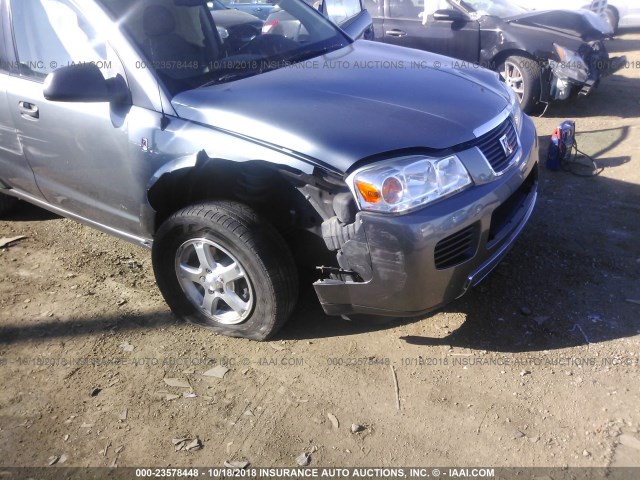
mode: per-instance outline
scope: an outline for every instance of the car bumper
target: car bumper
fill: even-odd
[[[627,56],[610,57],[603,41],[597,41],[590,44],[584,44],[579,52],[573,52],[581,58],[583,62],[573,62],[559,63],[554,61],[550,62],[551,71],[552,99],[567,99],[573,87],[579,88],[579,95],[589,95],[598,85],[601,79],[618,71],[627,64]]]
[[[506,255],[524,228],[534,208],[537,196],[538,160],[537,136],[532,122],[526,117],[520,141],[523,156],[518,166],[491,182],[475,186],[448,199],[409,214],[397,216],[360,212],[355,219],[363,233],[359,248],[351,250],[350,255],[358,256],[361,264],[365,260],[370,263],[371,278],[364,282],[355,282],[325,279],[314,284],[320,302],[326,314],[343,315],[359,313],[393,316],[414,316],[433,310],[459,297],[489,274]]]

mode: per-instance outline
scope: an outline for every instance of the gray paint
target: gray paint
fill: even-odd
[[[445,59],[437,55],[362,41],[296,67],[284,68],[230,83],[185,92],[171,99],[149,69],[132,68],[141,55],[91,0],[77,0],[98,31],[109,41],[123,63],[122,73],[132,91],[133,105],[60,103],[44,100],[41,83],[0,70],[0,136],[0,180],[12,188],[9,193],[123,238],[150,246],[155,230],[153,210],[148,201],[146,192],[165,174],[195,165],[198,155],[238,162],[257,160],[311,175],[318,169],[341,176],[366,163],[403,154],[406,150],[441,155],[475,138],[504,118],[508,98],[496,75],[484,70],[458,70],[432,67]],[[358,213],[364,237],[343,249],[346,255],[371,264],[371,281],[359,284],[324,283],[316,286],[326,312],[377,311],[412,313],[434,307],[464,292],[474,271],[484,273],[513,242],[527,218],[522,217],[513,233],[464,265],[435,273],[429,264],[436,241],[474,221],[482,222],[482,235],[486,237],[491,212],[521,185],[527,174],[536,168],[536,133],[528,118],[521,137],[523,158],[519,166],[500,178],[493,177],[487,164],[475,148],[459,153],[477,185],[451,198],[404,216]],[[22,115],[17,107],[22,100],[35,104],[40,111],[37,119]],[[370,63],[394,62],[394,68],[355,68]],[[161,128],[162,110],[170,119],[167,128]],[[534,192],[527,206],[536,201]]]
[[[495,74],[473,77],[472,72],[432,68],[433,62],[443,58],[433,54],[363,41],[358,41],[348,47],[297,66],[276,70],[235,82],[185,92],[176,96],[171,103],[180,117],[232,131],[261,140],[277,143],[302,154],[321,160],[341,172],[346,172],[359,160],[377,154],[411,148],[441,150],[474,139],[473,131],[488,120],[500,114],[508,103]],[[337,65],[367,65],[373,62],[389,62],[390,68],[341,68]],[[396,68],[401,61],[404,68]],[[412,68],[413,62],[421,66]]]

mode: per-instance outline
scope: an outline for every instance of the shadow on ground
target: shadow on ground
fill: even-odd
[[[631,131],[631,127],[624,127],[591,131],[585,131],[580,129],[579,123],[576,124],[576,144],[579,150],[578,156],[573,158],[585,164],[585,154],[595,161],[597,167],[605,169],[614,168],[628,163],[632,160],[630,156],[609,156],[610,152],[624,143],[630,137]],[[552,131],[545,134],[547,132],[539,132],[539,138],[541,165],[544,168]]]
[[[116,328],[120,332],[140,329],[151,330],[157,328],[175,327],[183,323],[168,311],[158,312],[148,315],[124,315],[108,317],[99,317],[93,316],[85,318],[75,318],[67,320],[47,320],[31,325],[12,324],[0,326],[0,345],[18,343],[36,340],[46,341],[52,339],[76,336],[97,336]]]
[[[607,43],[607,48],[610,54],[614,55],[629,52],[640,51],[640,40],[637,39],[625,38],[625,35],[629,34],[640,33],[640,28],[623,28],[618,31],[615,39]]]
[[[17,207],[8,214],[4,216],[2,220],[17,222],[22,222],[41,221],[57,219],[61,217],[45,209],[36,206],[24,201],[18,203]]]

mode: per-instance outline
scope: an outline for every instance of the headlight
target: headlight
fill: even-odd
[[[579,66],[583,66],[586,68],[584,61],[580,55],[576,52],[564,47],[554,43],[553,45],[561,63],[567,64],[571,64]]]
[[[573,51],[554,43],[553,45],[560,62],[553,69],[554,74],[559,78],[565,79],[568,78],[582,83],[587,81],[589,77],[589,68],[579,53]]]
[[[523,113],[521,107],[519,98],[513,89],[504,82],[503,85],[509,96],[510,100],[510,106],[511,116],[515,125],[518,135],[520,135],[522,127],[523,119]]]
[[[371,211],[401,213],[423,206],[454,194],[472,185],[472,181],[466,169],[457,156],[454,155],[439,159],[419,156],[405,157],[363,168],[353,173],[347,180],[359,204],[361,209]]]

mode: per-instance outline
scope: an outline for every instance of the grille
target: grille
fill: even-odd
[[[476,223],[451,235],[442,240],[436,245],[434,254],[435,260],[435,265],[437,269],[446,269],[472,258],[475,253],[477,245],[477,234],[478,228]]]
[[[508,119],[495,129],[479,138],[475,144],[481,151],[491,166],[494,172],[499,173],[506,169],[515,155],[517,151],[518,140],[516,132],[510,117]],[[505,134],[511,146],[513,146],[513,152],[509,155],[506,154],[500,140]]]

